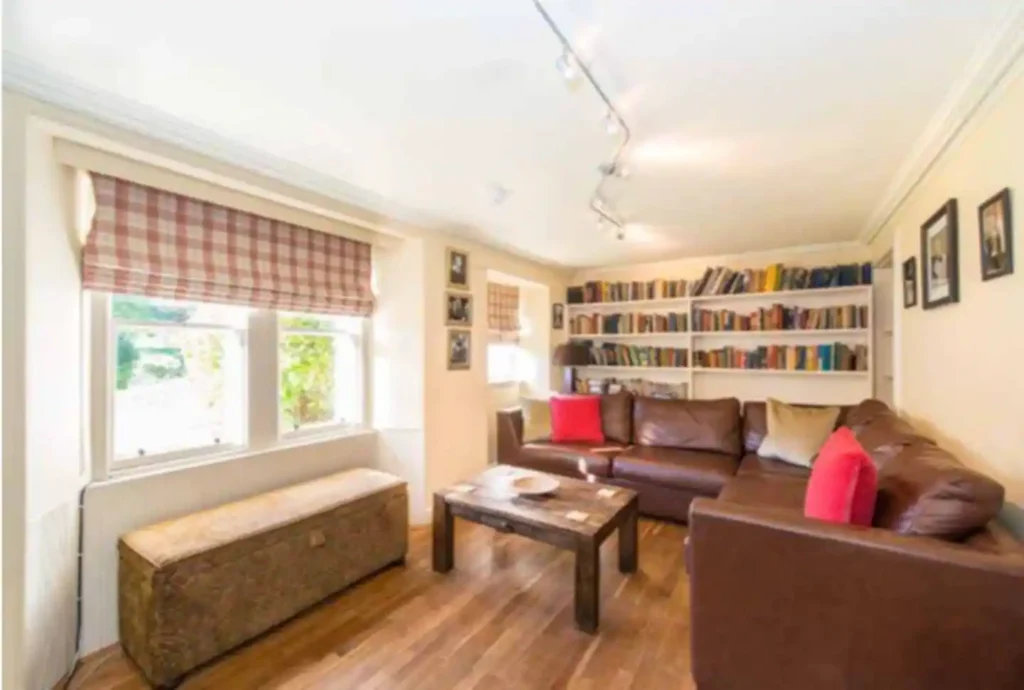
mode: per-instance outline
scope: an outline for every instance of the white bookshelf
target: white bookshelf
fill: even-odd
[[[868,346],[868,369],[858,371],[800,371],[780,369],[749,369],[686,367],[642,367],[591,365],[579,368],[582,377],[604,377],[639,378],[678,383],[681,377],[688,385],[689,396],[697,398],[736,397],[743,399],[762,399],[771,396],[794,401],[838,403],[857,402],[873,394],[872,286],[868,285],[819,289],[795,290],[734,295],[714,295],[617,302],[589,303],[567,305],[568,320],[580,314],[609,313],[686,313],[691,327],[694,309],[729,310],[744,314],[775,304],[782,304],[786,307],[817,308],[853,305],[868,307],[868,325],[863,328],[733,331],[701,331],[570,335],[570,340],[579,341],[634,343],[655,346],[686,348],[692,364],[695,350],[718,348],[731,345],[740,349],[770,344],[791,345],[811,345],[837,342]]]

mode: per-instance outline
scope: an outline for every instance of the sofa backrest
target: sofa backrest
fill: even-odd
[[[743,426],[742,430],[744,453],[756,453],[767,434],[767,407],[765,401],[746,401],[743,405]],[[836,428],[845,425],[847,415],[851,409],[851,406],[840,406],[840,413],[836,423]],[[822,405],[796,405],[800,407],[826,407]]]
[[[645,397],[636,397],[633,406],[634,439],[637,445],[688,449],[722,453],[738,457],[742,448],[741,438],[740,403],[736,398],[713,400],[676,400]]]
[[[623,391],[615,394],[606,394],[601,396],[602,431],[606,441],[627,445],[633,442],[633,395],[628,392]]]

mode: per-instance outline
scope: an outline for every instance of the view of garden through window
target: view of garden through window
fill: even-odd
[[[114,459],[122,460],[219,445],[244,444],[246,369],[244,338],[250,310],[244,308],[120,295],[113,297],[112,308],[116,337],[116,357],[114,410]],[[282,431],[357,420],[358,385],[346,386],[339,380],[343,371],[353,378],[358,364],[359,319],[335,319],[311,315],[281,314],[279,321],[279,388]]]

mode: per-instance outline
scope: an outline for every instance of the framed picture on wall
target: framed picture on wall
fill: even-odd
[[[905,309],[917,306],[917,262],[916,257],[912,257],[903,262],[902,267],[902,279],[904,303]]]
[[[465,290],[469,289],[469,276],[468,253],[448,247],[446,253],[446,264],[447,286],[454,289]]]
[[[922,305],[925,310],[959,301],[958,266],[958,224],[956,199],[950,199],[921,226],[921,236]]]
[[[1013,273],[1013,252],[1010,189],[1006,188],[979,206],[979,231],[982,281],[985,281]]]
[[[465,326],[467,327],[472,325],[472,295],[465,293],[446,292],[445,305],[445,324],[449,326]]]
[[[554,303],[552,306],[552,328],[555,330],[562,330],[564,327],[564,305],[560,303]]]
[[[471,331],[462,329],[448,329],[447,360],[449,370],[466,370],[470,369],[471,359]]]

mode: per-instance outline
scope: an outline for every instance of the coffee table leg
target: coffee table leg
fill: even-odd
[[[444,497],[435,495],[433,513],[433,571],[440,573],[447,573],[452,569],[454,558],[454,532],[453,517],[449,507]]]
[[[575,579],[575,619],[577,627],[584,632],[593,634],[598,630],[599,618],[600,573],[599,548],[593,539],[579,542],[576,552]]]
[[[636,572],[638,565],[638,510],[635,502],[619,529],[619,568],[621,573],[631,573]]]

